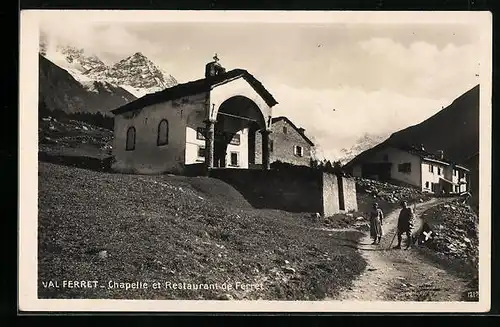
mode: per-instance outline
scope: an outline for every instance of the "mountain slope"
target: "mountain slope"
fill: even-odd
[[[450,105],[424,121],[416,125],[411,126],[400,131],[393,133],[388,139],[376,146],[395,145],[393,146],[423,145],[427,152],[436,153],[441,149],[444,153],[444,157],[449,160],[460,163],[479,151],[479,85],[477,85],[453,101]],[[363,156],[370,149],[361,153],[346,165],[349,166]]]
[[[450,105],[431,117],[419,124],[407,128],[392,134],[387,143],[398,145],[416,144],[423,144],[426,150],[435,153],[442,149],[446,158],[456,162],[462,162],[467,158],[479,151],[479,84],[453,101]]]
[[[59,67],[43,56],[39,54],[39,101],[45,103],[48,108],[61,110],[67,113],[84,112],[96,112],[107,113],[111,110],[131,101],[137,98],[122,88],[113,85],[107,82],[102,82],[89,80],[81,82],[76,79],[67,71]]]
[[[89,55],[82,49],[66,45],[53,47],[48,51],[48,47],[44,40],[40,40],[40,53],[60,67],[66,70],[77,80],[85,86],[96,81],[109,83],[126,90],[136,97],[141,97],[149,93],[153,93],[178,84],[177,80],[171,75],[167,73],[141,53],[138,52],[110,66],[107,65],[95,55]]]

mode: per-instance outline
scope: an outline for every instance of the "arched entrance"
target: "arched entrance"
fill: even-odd
[[[211,148],[210,132],[210,128],[213,127],[213,158],[210,158],[210,150],[206,154],[207,156],[206,161],[208,168],[242,167],[247,168],[251,167],[255,162],[255,132],[262,132],[263,147],[262,145],[263,169],[269,169],[269,140],[268,135],[270,132],[265,118],[257,104],[252,100],[247,97],[241,95],[237,95],[229,98],[221,103],[215,115],[215,121],[206,122],[208,126],[207,149]]]

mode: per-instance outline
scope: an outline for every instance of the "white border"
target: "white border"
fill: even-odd
[[[20,37],[20,104],[19,127],[20,152],[19,159],[20,168],[19,187],[19,297],[18,310],[24,311],[143,311],[176,312],[180,311],[267,312],[474,312],[488,312],[491,304],[491,235],[491,150],[492,34],[492,16],[490,12],[381,12],[359,11],[286,12],[244,11],[166,11],[36,10],[25,10],[21,12]],[[296,23],[395,24],[410,23],[473,24],[480,28],[482,49],[477,54],[481,56],[480,87],[480,160],[480,205],[481,221],[479,229],[480,241],[479,277],[479,302],[394,302],[330,301],[188,301],[132,300],[79,300],[37,299],[37,242],[38,160],[37,156],[38,142],[38,44],[40,15],[54,14],[60,20],[62,11],[67,19],[77,19],[94,22],[112,23],[125,22],[167,22]]]

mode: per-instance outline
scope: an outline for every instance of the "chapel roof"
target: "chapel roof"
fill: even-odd
[[[119,114],[144,108],[144,107],[164,102],[181,98],[187,96],[209,91],[216,85],[224,84],[239,78],[243,78],[264,100],[271,108],[278,103],[275,99],[255,77],[243,69],[234,69],[215,76],[200,79],[176,85],[158,92],[148,94],[111,111],[114,114]]]

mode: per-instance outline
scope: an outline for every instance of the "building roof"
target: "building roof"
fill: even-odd
[[[227,83],[236,79],[241,78],[245,79],[250,85],[264,100],[271,108],[278,103],[275,99],[256,78],[245,70],[241,69],[235,69],[218,75],[180,84],[174,86],[158,92],[148,94],[138,99],[124,105],[111,111],[114,114],[118,114],[143,108],[151,105],[181,98],[187,96],[209,91],[215,86]]]
[[[451,164],[451,161],[447,160],[446,158],[442,158],[437,154],[426,151],[418,147],[412,146],[393,146],[396,148],[402,151],[404,151],[417,156],[424,160],[426,160],[447,165]]]
[[[285,121],[300,134],[309,145],[314,146],[314,143],[305,135],[303,130],[299,129],[294,123],[290,121],[287,117],[283,116],[278,116],[280,117],[276,117],[272,118],[272,124],[273,124],[279,121],[283,120]]]
[[[439,163],[446,165],[453,165],[458,168],[465,170],[469,170],[468,169],[452,161],[445,158],[441,158],[438,154],[429,152],[415,146],[405,145],[395,145],[382,142],[374,147],[361,153],[345,165],[346,168],[350,167],[354,165],[359,162],[361,162],[366,159],[371,155],[385,148],[391,147],[411,154],[416,156],[424,160]]]

